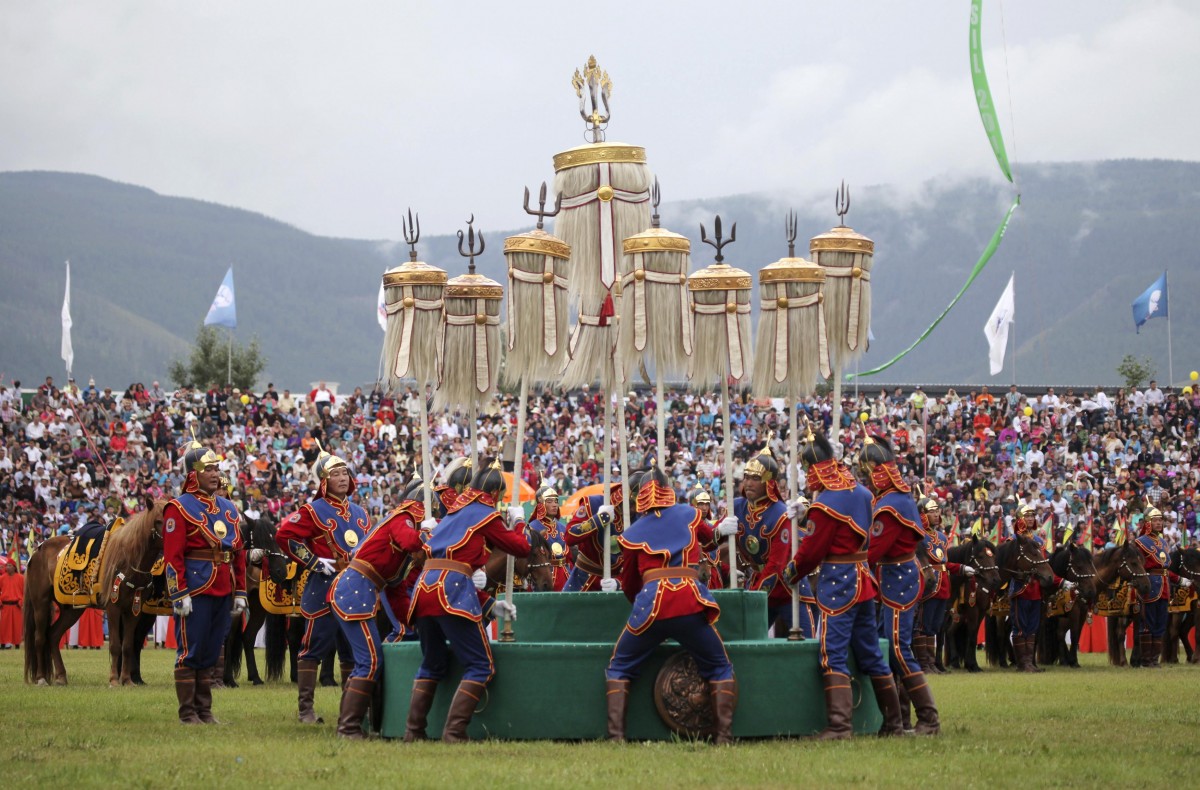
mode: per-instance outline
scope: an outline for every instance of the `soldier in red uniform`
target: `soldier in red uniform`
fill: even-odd
[[[676,496],[666,477],[655,465],[641,477],[641,486],[637,493],[637,511],[642,514],[619,538],[623,553],[621,584],[625,596],[634,604],[631,615],[617,642],[607,670],[608,738],[622,743],[625,739],[625,715],[630,682],[638,676],[640,666],[665,639],[674,639],[691,654],[711,693],[715,744],[732,743],[732,720],[737,701],[737,687],[732,666],[714,624],[720,611],[708,588],[700,583],[695,565],[700,562],[705,546],[714,544],[714,532],[691,505],[676,504]],[[729,518],[719,529],[730,535],[736,530],[736,522]]]
[[[949,538],[941,531],[941,513],[937,498],[927,497],[918,501],[918,506],[926,536],[920,550],[924,551],[927,563],[926,571],[929,576],[922,599],[920,615],[913,639],[913,652],[925,673],[938,673],[945,671],[936,669],[936,639],[941,630],[949,604],[951,584],[949,577],[959,575],[974,576],[977,570],[968,565],[948,561]]]
[[[381,641],[375,618],[382,601],[401,636],[406,628],[410,599],[408,582],[413,565],[412,555],[423,552],[420,528],[424,522],[423,483],[418,477],[405,491],[401,504],[365,538],[347,567],[334,580],[330,594],[330,604],[354,655],[355,664],[343,691],[337,731],[339,736],[351,739],[363,739],[362,722],[373,697],[380,668]]]
[[[624,484],[613,486],[611,494],[612,505],[604,504],[603,496],[593,495],[583,498],[576,512],[569,520],[566,532],[566,544],[576,548],[574,564],[563,589],[568,592],[596,591],[601,589],[604,551],[610,551],[610,567],[613,580],[620,572],[622,557],[617,540],[624,527],[622,503],[627,490]],[[628,490],[636,491],[642,472],[635,472],[630,475]],[[605,523],[610,524],[610,546],[603,546]]]
[[[571,569],[570,556],[565,537],[565,527],[559,516],[559,492],[551,486],[544,485],[535,493],[535,504],[529,526],[539,531],[546,539],[551,551],[551,560],[554,570],[553,591],[561,591],[565,585]]]
[[[1025,672],[1043,672],[1035,663],[1035,647],[1042,614],[1042,587],[1037,575],[1032,573],[1024,578],[1013,577],[1008,583],[1010,602],[1010,617],[1012,628],[1012,642],[1017,661],[1017,670]],[[1031,537],[1037,548],[1036,559],[1045,564],[1046,560],[1042,538],[1034,533],[1036,526],[1036,510],[1031,504],[1025,504],[1018,509],[1014,522],[1014,530],[1017,536]],[[1053,586],[1069,590],[1075,587],[1074,583],[1052,574]],[[1012,550],[1010,541],[999,549],[1000,556]]]
[[[701,578],[710,589],[725,587],[727,568],[722,566],[718,547],[714,546],[711,550],[705,551],[702,563],[708,570],[708,579]],[[702,520],[710,529],[714,526],[714,518],[711,494],[698,483],[694,488],[687,492],[687,504],[693,507],[699,513]]]
[[[880,636],[889,641],[889,663],[896,678],[902,711],[911,703],[917,714],[916,735],[936,735],[940,733],[938,712],[926,678],[912,651],[911,643],[917,606],[922,592],[922,578],[915,552],[926,537],[921,517],[908,485],[904,482],[896,465],[894,451],[886,438],[867,436],[859,456],[859,472],[874,493],[872,529],[867,562],[875,571],[881,598]]]
[[[217,723],[211,712],[212,701],[210,668],[215,667],[231,625],[231,618],[247,612],[246,581],[246,561],[239,525],[241,516],[232,502],[217,494],[221,484],[218,455],[193,440],[186,451],[182,462],[186,475],[183,494],[169,502],[164,509],[163,548],[167,589],[173,604],[177,650],[175,681],[181,723]]]
[[[470,484],[472,473],[470,457],[460,457],[455,459],[443,469],[438,482],[434,487],[437,500],[434,504],[434,512],[430,516],[439,520],[444,517],[455,503],[460,493]]]
[[[1159,660],[1169,619],[1170,581],[1180,582],[1179,577],[1168,578],[1168,553],[1162,539],[1164,520],[1160,510],[1152,505],[1147,507],[1140,525],[1140,534],[1134,543],[1142,553],[1145,567],[1149,575],[1150,593],[1143,597],[1141,623],[1141,668],[1160,668]]]
[[[448,744],[468,741],[467,727],[494,671],[494,664],[483,622],[489,616],[516,618],[516,608],[503,600],[495,601],[482,590],[477,575],[493,549],[517,556],[527,556],[531,549],[524,532],[524,513],[521,507],[508,507],[507,519],[495,509],[505,499],[506,483],[498,460],[479,471],[427,539],[425,549],[427,557],[413,594],[409,615],[420,636],[423,659],[416,675],[404,740],[424,740],[428,713],[439,682],[446,676],[451,651],[465,670],[450,706],[441,740]]]
[[[322,451],[313,466],[320,482],[317,496],[282,521],[274,539],[285,555],[309,572],[301,598],[301,613],[307,622],[297,663],[298,707],[299,722],[309,724],[323,723],[323,719],[316,714],[313,705],[320,663],[336,649],[340,659],[343,689],[356,665],[352,652],[332,615],[328,599],[334,576],[347,567],[354,552],[370,530],[369,514],[361,507],[349,500],[355,489],[354,478],[345,460]]]
[[[792,581],[821,568],[814,594],[822,615],[819,633],[828,725],[817,737],[822,740],[849,739],[852,735],[853,698],[848,665],[849,652],[853,650],[858,669],[871,677],[878,705],[885,718],[879,735],[903,735],[899,700],[891,671],[879,648],[875,607],[877,587],[867,565],[872,519],[872,496],[835,457],[826,437],[809,432],[798,453],[807,470],[807,485],[813,500],[808,510],[808,532],[784,576]]]

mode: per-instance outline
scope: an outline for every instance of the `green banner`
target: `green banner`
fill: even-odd
[[[849,374],[845,377],[849,379],[874,375],[890,367],[910,352],[918,345],[933,331],[956,304],[987,264],[995,252],[1006,230],[1012,215],[1020,203],[1020,196],[1018,195],[1008,210],[1002,222],[994,233],[978,261],[973,268],[967,280],[952,301],[919,337],[911,345],[887,362],[871,370]]]
[[[970,13],[969,46],[972,79],[975,97],[983,124],[1001,171],[1009,182],[1013,181],[1000,126],[992,99],[984,65],[981,41],[982,0],[972,0]]]

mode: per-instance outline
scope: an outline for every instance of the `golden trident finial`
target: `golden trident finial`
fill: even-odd
[[[579,109],[581,117],[588,125],[586,135],[591,143],[604,142],[604,131],[610,117],[608,98],[612,89],[612,83],[606,72],[598,67],[595,55],[590,55],[582,75],[577,68],[572,78],[572,84],[579,99]],[[587,105],[583,91],[585,84],[590,98],[591,113],[587,112]],[[600,112],[601,103],[604,111]]]

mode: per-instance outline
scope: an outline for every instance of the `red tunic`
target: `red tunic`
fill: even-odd
[[[302,567],[311,569],[316,563],[313,557],[332,560],[336,562],[339,569],[349,562],[349,556],[329,536],[329,532],[321,526],[310,504],[307,503],[281,522],[276,532],[275,540],[283,553]],[[300,556],[303,552],[296,551],[296,546],[306,547],[314,557]],[[331,504],[335,501],[329,498]]]
[[[863,538],[848,525],[844,520],[815,504],[809,509],[808,519],[812,525],[812,531],[801,543],[793,559],[798,577],[805,577],[818,567],[827,557],[857,553],[862,550]],[[877,598],[877,584],[866,568],[865,563],[858,563],[858,594],[853,603],[860,603]]]
[[[197,590],[188,590],[185,557],[193,552],[203,552],[212,550],[213,544],[202,527],[194,525],[174,499],[164,507],[163,517],[164,521],[163,550],[165,562],[174,569],[179,591],[171,597],[176,601],[184,595],[204,594],[217,597],[235,594],[244,596],[246,588],[246,558],[244,550],[231,551],[231,563],[212,562],[213,571],[209,585]],[[211,513],[217,507],[215,499],[197,492],[193,496],[210,508]],[[241,539],[238,535],[234,541],[240,550]]]
[[[702,612],[710,613],[710,621],[715,621],[715,615],[720,613],[713,602],[702,597],[697,582],[691,579],[667,579],[659,581],[656,601],[652,619],[667,619]],[[643,585],[643,574],[647,571],[670,567],[670,555],[660,551],[654,552],[632,546],[622,541],[624,557],[620,577],[622,591],[630,602],[634,602]],[[714,543],[714,530],[697,514],[695,520],[689,525],[694,537],[686,549],[682,551],[682,567],[694,567],[700,564],[704,556],[703,547]]]
[[[0,572],[0,645],[20,645],[22,640],[23,624],[22,616],[24,595],[24,576],[19,573],[9,574],[6,569]]]
[[[374,572],[387,583],[385,590],[391,610],[399,619],[406,619],[410,603],[408,593],[409,586],[407,578],[401,578],[401,574],[410,575],[415,571],[408,568],[407,561],[412,553],[422,552],[421,536],[417,526],[423,518],[423,505],[415,502],[406,502],[372,530],[357,550],[353,560],[369,565]]]

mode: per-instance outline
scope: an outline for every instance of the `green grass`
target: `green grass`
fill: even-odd
[[[215,691],[214,714],[226,723],[216,728],[177,725],[171,671],[173,651],[146,650],[143,661],[146,687],[109,689],[107,651],[68,651],[63,654],[72,680],[69,687],[36,688],[22,684],[20,651],[0,651],[0,771],[6,787],[323,786],[381,786],[385,783],[421,787],[595,786],[622,787],[790,786],[977,787],[995,788],[1193,786],[1200,757],[1200,666],[1176,666],[1157,671],[1108,668],[1102,655],[1085,656],[1082,670],[1053,669],[1037,677],[997,671],[972,676],[962,672],[931,678],[944,729],[940,739],[859,737],[848,743],[820,744],[796,740],[748,742],[722,749],[694,743],[639,743],[617,746],[604,743],[488,742],[448,747],[435,742],[411,745],[391,741],[343,742],[334,736],[338,690],[318,688],[316,705],[327,724],[304,728],[295,721],[295,687],[283,684]],[[572,704],[567,690],[560,704]]]

